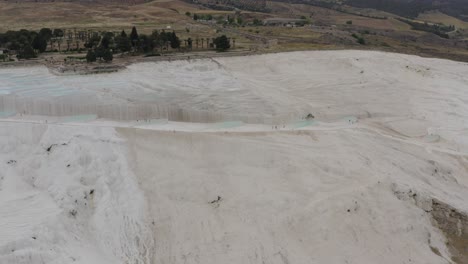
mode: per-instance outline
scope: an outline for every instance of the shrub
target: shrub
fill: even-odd
[[[356,35],[358,34],[353,33],[351,36],[356,39],[357,42],[362,45],[365,45],[366,43],[363,37]]]
[[[253,25],[257,26],[261,26],[262,25],[262,21],[256,18],[254,18],[253,23]]]
[[[104,51],[102,57],[105,62],[111,62],[113,60],[113,56],[112,52],[108,49],[107,49],[105,50]]]
[[[95,62],[97,58],[96,59],[96,55],[94,51],[90,50],[88,50],[88,52],[86,56],[86,60],[88,63],[93,62]]]
[[[365,45],[366,43],[364,39],[365,38],[359,37],[357,40],[358,43],[362,45]]]
[[[229,39],[224,35],[221,36],[214,39],[214,44],[216,45],[216,49],[219,51],[224,51],[228,50],[231,46],[230,45]]]

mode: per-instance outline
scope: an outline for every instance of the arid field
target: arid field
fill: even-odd
[[[285,53],[215,59],[134,64],[116,74],[55,76],[44,67],[0,68],[0,263],[18,264],[191,263],[209,264],[230,263],[389,263],[467,263],[466,244],[468,240],[468,75],[468,65],[464,63],[389,53],[345,50]]]

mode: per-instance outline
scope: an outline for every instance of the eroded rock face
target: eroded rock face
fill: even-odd
[[[437,225],[445,234],[447,238],[447,245],[452,254],[452,259],[455,263],[462,264],[468,264],[468,214],[459,211],[451,206],[436,199],[432,199],[432,209],[431,214]]]
[[[392,190],[394,194],[398,199],[412,203],[430,215],[433,221],[433,225],[440,229],[446,238],[446,248],[450,251],[451,259],[454,263],[461,264],[468,264],[468,214],[459,210],[452,206],[435,198],[430,197],[430,195],[421,193],[414,190],[403,187],[393,183]],[[430,245],[432,251],[437,255],[443,257],[440,251],[437,247]]]

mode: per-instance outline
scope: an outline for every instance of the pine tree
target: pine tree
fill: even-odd
[[[180,48],[181,41],[180,40],[177,36],[175,32],[173,32],[170,34],[170,38],[171,48],[176,49]]]
[[[130,39],[133,47],[134,45],[134,48],[137,44],[139,37],[137,32],[136,27],[133,27],[130,35]]]

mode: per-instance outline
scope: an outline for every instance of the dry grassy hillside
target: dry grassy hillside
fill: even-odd
[[[80,28],[105,28],[110,29],[115,28],[128,27],[133,25],[146,26],[150,27],[171,25],[177,27],[182,27],[190,20],[184,13],[191,10],[197,10],[197,7],[182,1],[174,0],[157,0],[148,3],[133,5],[119,4],[82,3],[62,2],[46,3],[22,2],[24,3],[6,2],[0,2],[0,31],[24,29],[38,29],[42,27],[61,28],[71,28],[75,27]]]
[[[460,19],[453,17],[443,13],[436,11],[432,11],[434,12],[427,12],[419,15],[417,19],[419,20],[431,22],[436,23],[442,23],[448,25],[453,25],[458,28],[464,29],[468,29],[468,22],[460,20]]]

